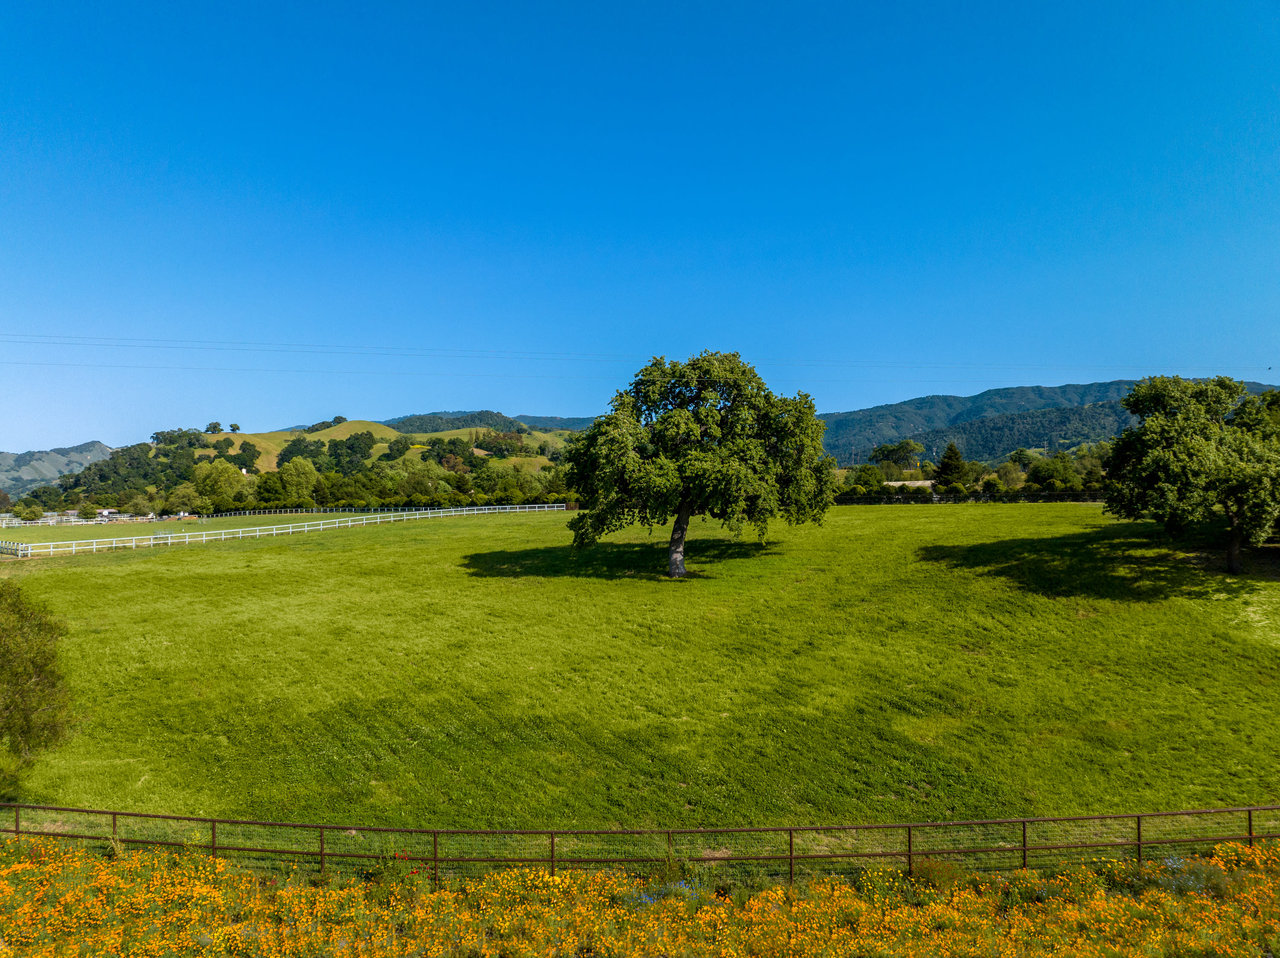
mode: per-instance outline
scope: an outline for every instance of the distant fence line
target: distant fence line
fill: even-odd
[[[154,516],[131,516],[99,517],[91,519],[70,516],[54,515],[35,520],[24,520],[9,516],[0,518],[0,528],[50,527],[57,526],[90,525],[99,525],[113,523],[156,521]]]
[[[1061,502],[1084,503],[1101,503],[1107,501],[1102,493],[974,493],[961,495],[936,494],[907,492],[888,495],[874,495],[852,496],[838,494],[835,501],[839,505],[918,505],[972,503],[1054,503]]]
[[[545,867],[554,875],[558,869],[617,867],[640,872],[674,862],[754,869],[793,881],[799,874],[827,874],[884,861],[913,873],[922,862],[940,859],[982,871],[1059,866],[1098,855],[1142,860],[1155,852],[1206,852],[1223,841],[1249,843],[1280,838],[1280,805],[1126,814],[863,825],[644,829],[488,830],[346,826],[237,820],[4,803],[13,820],[0,834],[127,846],[185,847],[220,855],[246,856],[260,864],[304,860],[326,865],[395,859],[431,870],[432,875],[468,874],[506,866]]]
[[[939,504],[973,502],[1014,503],[1037,502],[1104,502],[1106,497],[1099,493],[974,493],[966,495],[926,494],[908,492],[889,495],[836,496],[836,504],[848,505]],[[406,513],[435,511],[438,507],[393,507],[336,506],[332,507],[266,509],[212,513],[206,516],[183,515],[183,518],[213,519],[277,515]],[[90,519],[70,516],[51,516],[36,520],[23,520],[0,514],[0,528],[89,525],[171,521],[180,518],[175,515],[164,516],[152,514],[143,516],[115,515]]]
[[[0,516],[0,528],[14,528],[89,525],[175,521],[181,518],[190,519],[204,519],[246,517],[274,515],[333,514],[407,513],[432,511],[441,507],[415,506],[386,507],[352,506],[336,506],[334,507],[287,508],[223,512],[206,515],[184,514],[180,515],[142,515],[118,514],[87,519],[76,516],[54,515],[35,520],[21,520],[6,514]],[[558,503],[546,503],[553,506]]]
[[[284,525],[176,533],[159,533],[147,536],[40,543],[0,542],[0,554],[21,558],[44,556],[88,554],[119,549],[135,549],[161,546],[195,544],[229,540],[294,534],[385,523],[454,516],[506,513],[564,511],[567,507],[561,503],[494,506],[479,506],[397,512]]]

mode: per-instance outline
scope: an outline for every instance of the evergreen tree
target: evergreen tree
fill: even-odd
[[[945,487],[958,483],[963,484],[967,474],[967,466],[966,461],[954,443],[949,443],[934,473],[933,480],[936,486]]]

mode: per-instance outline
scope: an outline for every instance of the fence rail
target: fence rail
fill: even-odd
[[[775,877],[831,873],[884,860],[912,873],[925,861],[944,858],[981,871],[1062,865],[1088,857],[1131,857],[1140,860],[1156,851],[1182,853],[1208,851],[1218,842],[1254,842],[1280,838],[1280,805],[1107,815],[859,825],[643,829],[535,829],[513,830],[429,829],[271,822],[3,803],[13,820],[0,834],[106,844],[187,848],[274,862],[307,860],[320,866],[396,859],[432,870],[432,876],[466,874],[512,865],[545,867],[554,875],[558,869],[616,867],[640,872],[675,861],[730,868],[747,866]]]
[[[376,514],[273,526],[258,526],[239,529],[166,533],[132,537],[39,543],[0,542],[0,554],[21,558],[44,556],[88,554],[119,549],[134,549],[173,545],[196,544],[229,540],[295,534],[376,524],[455,516],[526,512],[565,511],[564,503],[492,506],[477,506]]]

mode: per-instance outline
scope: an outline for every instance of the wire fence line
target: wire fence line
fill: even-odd
[[[643,829],[535,829],[513,830],[432,829],[269,822],[4,803],[0,807],[13,816],[0,835],[74,841],[102,846],[184,847],[267,867],[300,860],[326,866],[362,866],[395,860],[431,870],[432,876],[467,876],[510,866],[542,867],[548,870],[618,868],[642,874],[679,862],[717,869],[725,874],[776,879],[842,874],[882,862],[914,874],[927,862],[943,860],[980,872],[1057,867],[1092,858],[1133,859],[1204,853],[1225,842],[1248,843],[1280,839],[1280,805],[1107,815],[859,825]]]
[[[216,542],[227,540],[289,535],[368,525],[445,517],[513,513],[563,511],[567,508],[563,503],[489,506],[479,506],[383,513],[283,525],[174,533],[159,533],[143,536],[41,543],[0,542],[0,555],[24,558],[87,554],[122,549],[134,549]]]

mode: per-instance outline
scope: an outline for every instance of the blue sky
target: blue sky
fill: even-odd
[[[1280,13],[1274,4],[419,4],[370,10],[333,4],[260,5],[6,4],[0,18],[0,449],[13,451],[99,439],[114,445],[143,440],[155,429],[236,421],[250,432],[341,415],[375,419],[439,409],[495,408],[513,414],[594,414],[652,354],[683,358],[706,348],[740,351],[777,391],[812,393],[821,411],[851,409],[928,394],[1176,373],[1280,381],[1280,264]]]

